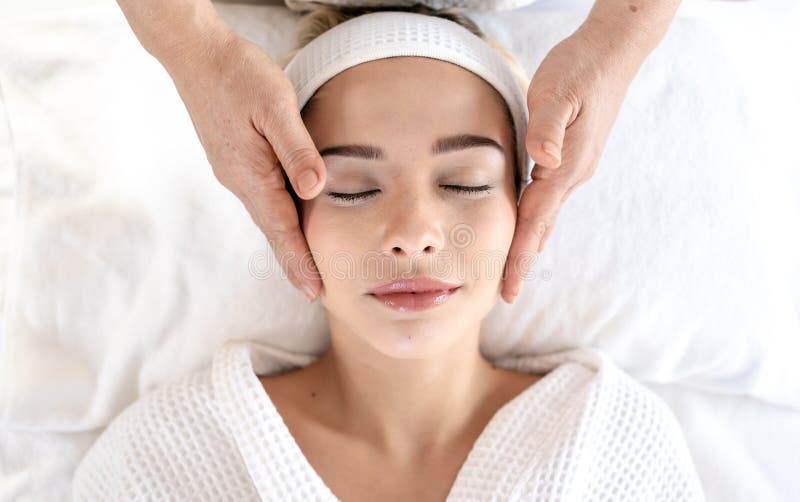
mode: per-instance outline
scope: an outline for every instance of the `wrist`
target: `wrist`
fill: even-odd
[[[621,33],[618,29],[612,30],[607,29],[603,23],[586,22],[572,35],[583,39],[586,47],[590,48],[593,60],[600,71],[607,75],[615,75],[628,82],[632,80],[649,53],[646,46],[642,45],[636,37],[626,33]]]
[[[153,54],[173,78],[179,77],[185,74],[194,74],[211,64],[216,65],[227,51],[238,41],[238,36],[215,12],[215,17],[201,18],[196,18],[189,20],[167,41],[161,45],[158,54]]]
[[[644,61],[660,42],[668,29],[681,0],[597,0],[589,14],[576,33],[586,38],[596,49],[598,59],[606,66],[614,66],[616,71],[621,71],[632,79]]]
[[[128,22],[145,50],[159,61],[171,75],[191,71],[194,65],[208,60],[211,55],[221,52],[222,48],[231,44],[236,35],[219,15],[210,1],[182,0],[165,1],[157,0],[117,0]]]

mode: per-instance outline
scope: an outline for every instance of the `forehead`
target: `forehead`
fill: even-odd
[[[511,152],[512,132],[509,127],[504,101],[492,86],[470,71],[449,62],[424,57],[404,56],[371,61],[357,65],[338,74],[318,89],[303,115],[307,128],[319,147],[348,142],[378,142],[420,146],[428,150],[432,139],[458,133],[476,134],[493,138]]]

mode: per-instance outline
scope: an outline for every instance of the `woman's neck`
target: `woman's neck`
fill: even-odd
[[[398,464],[412,463],[423,457],[439,455],[454,448],[468,449],[498,409],[534,382],[535,375],[526,375],[496,367],[482,357],[479,350],[479,326],[472,332],[463,334],[458,344],[426,359],[399,359],[380,353],[355,334],[336,332],[337,326],[331,322],[331,345],[328,351],[305,370],[305,388],[314,395],[314,413],[318,419],[341,433],[364,441]]]

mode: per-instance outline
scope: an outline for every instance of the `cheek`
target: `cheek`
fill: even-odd
[[[327,283],[328,269],[331,255],[337,251],[340,232],[339,224],[335,215],[325,211],[323,207],[314,200],[301,202],[304,234],[310,250],[317,266],[323,277]]]
[[[512,200],[498,199],[492,203],[483,205],[463,220],[468,222],[468,228],[474,241],[473,245],[462,248],[465,254],[467,267],[466,271],[469,275],[468,280],[474,283],[476,288],[484,288],[488,291],[493,290],[501,280],[514,232],[516,221],[516,206]],[[459,238],[455,232],[451,237],[452,244],[457,250]]]
[[[516,224],[517,207],[511,199],[500,198],[481,206],[469,215],[469,225],[474,228],[476,251],[487,250],[507,252],[510,246]]]
[[[362,281],[358,258],[362,255],[366,237],[360,229],[364,227],[353,225],[352,220],[344,212],[332,210],[323,204],[316,204],[314,200],[303,202],[303,225],[305,237],[317,267],[322,277],[326,296],[337,296],[336,292],[358,288]]]

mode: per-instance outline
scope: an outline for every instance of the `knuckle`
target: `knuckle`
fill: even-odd
[[[245,174],[239,175],[239,185],[249,194],[255,197],[264,197],[277,190],[285,190],[285,183],[283,175],[280,168],[273,165],[266,169]]]
[[[541,102],[560,102],[564,100],[564,91],[559,89],[550,87],[547,87],[542,89],[536,90],[537,89],[532,90],[531,96],[534,103]]]
[[[291,148],[285,152],[283,162],[284,163],[283,168],[286,170],[293,170],[302,166],[310,165],[316,161],[317,153],[315,149],[307,146],[300,146],[302,147]]]
[[[229,179],[227,175],[227,171],[224,168],[218,167],[214,164],[212,164],[212,172],[216,180],[221,184],[227,188],[229,188]]]
[[[221,185],[238,196],[239,197],[243,188],[238,171],[237,170],[232,163],[219,162],[211,168],[214,176]]]
[[[545,233],[550,224],[550,221],[540,215],[532,215],[524,213],[519,214],[519,224],[534,234],[540,237]]]
[[[285,249],[291,241],[294,234],[299,230],[299,226],[296,224],[283,218],[270,218],[265,224],[265,231],[270,241],[278,243],[279,249]]]
[[[594,167],[590,166],[589,167],[578,180],[576,184],[577,184],[581,185],[586,183],[593,177],[596,170]]]
[[[298,99],[293,90],[290,92],[279,87],[273,99],[268,100],[267,105],[264,109],[265,117],[267,124],[271,127],[280,127],[286,120],[290,116],[295,113],[299,113],[298,108]]]
[[[602,146],[595,142],[591,141],[589,143],[588,149],[582,157],[582,161],[576,164],[574,170],[574,178],[578,184],[589,180],[595,173],[602,155]]]
[[[603,150],[603,145],[596,141],[590,141],[589,154],[588,170],[594,170],[601,157]]]
[[[547,87],[540,90],[533,90],[531,94],[531,99],[533,106],[539,104],[548,102],[569,105],[576,105],[578,101],[576,98],[574,93],[568,88],[555,87]]]

